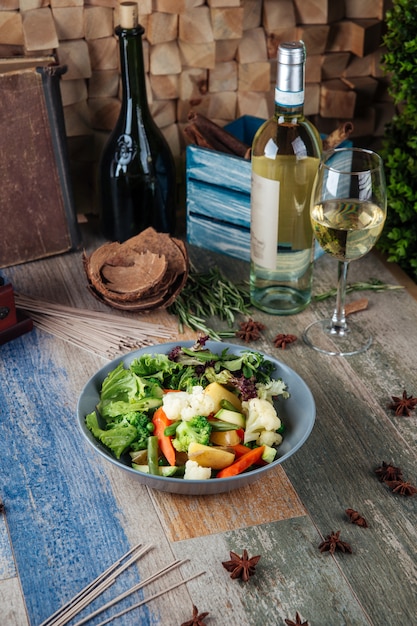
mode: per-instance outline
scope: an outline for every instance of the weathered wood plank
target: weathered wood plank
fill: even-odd
[[[9,626],[29,626],[23,597],[22,596],[18,579],[15,577],[0,581],[0,598],[1,616],[2,624]]]
[[[227,493],[210,496],[187,498],[173,494],[160,493],[155,491],[151,494],[156,506],[160,511],[160,518],[164,522],[167,536],[172,541],[178,541],[226,531],[231,528],[236,529],[259,525],[271,521],[275,521],[305,515],[306,512],[281,466],[274,471],[267,474],[253,485]]]
[[[189,584],[190,594],[200,611],[210,611],[210,620],[215,624],[239,623],[243,626],[276,626],[284,623],[285,619],[294,619],[297,611],[311,624],[323,624],[335,626],[370,626],[366,615],[358,603],[354,593],[339,569],[340,559],[333,559],[327,554],[321,554],[316,548],[322,539],[308,517],[300,517],[293,519],[267,524],[253,528],[242,529],[199,539],[174,543],[174,550],[178,557],[188,557],[195,566],[204,564],[207,574],[204,579],[193,581]],[[243,549],[249,549],[249,556],[261,555],[255,574],[246,585],[238,580],[232,580],[228,572],[222,567],[221,562],[229,560],[229,550],[242,554]],[[225,610],[232,621],[225,621]],[[348,559],[354,555],[342,555]],[[212,589],[216,589],[215,599]]]
[[[12,550],[8,533],[5,512],[0,517],[0,581],[16,576],[16,571],[15,564],[13,559]]]

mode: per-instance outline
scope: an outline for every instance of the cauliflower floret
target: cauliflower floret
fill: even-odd
[[[253,398],[242,403],[242,408],[246,415],[246,425],[244,439],[245,444],[254,441],[258,443],[261,435],[272,437],[263,433],[270,432],[274,435],[278,434],[274,432],[280,428],[281,422],[275,410],[275,408],[267,399]]]
[[[286,383],[283,382],[281,378],[268,381],[267,383],[257,383],[256,387],[257,391],[257,396],[262,399],[265,399],[272,403],[274,397],[282,395],[281,396],[286,399],[290,397],[290,395],[287,389]]]
[[[168,418],[172,421],[185,420],[189,420],[198,415],[206,417],[213,413],[215,408],[214,400],[208,395],[204,393],[203,387],[199,386],[193,386],[191,393],[183,392],[174,392],[165,394],[163,398],[163,408]]]
[[[178,391],[180,392],[171,392],[164,394],[163,399],[163,408],[169,420],[173,421],[177,421],[181,419],[181,415],[183,407],[185,406],[188,400],[188,392]]]
[[[193,480],[200,480],[207,479],[211,478],[211,468],[202,467],[198,465],[198,463],[192,460],[187,460],[185,467],[184,479]]]
[[[273,431],[263,430],[260,434],[257,440],[258,445],[265,445],[271,447],[276,446],[282,443],[282,437],[280,434]]]

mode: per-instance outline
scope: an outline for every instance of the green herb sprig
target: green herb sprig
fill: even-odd
[[[196,331],[201,331],[212,339],[217,340],[234,337],[236,331],[232,328],[235,322],[236,315],[247,315],[250,310],[250,300],[249,287],[244,283],[234,283],[225,276],[218,267],[214,266],[207,272],[198,272],[192,266],[186,284],[172,305],[168,308],[168,312],[174,315],[178,318],[179,333],[184,332],[184,326]],[[226,322],[229,330],[216,332],[209,326],[208,321],[211,317],[216,317],[221,321]]]
[[[350,293],[356,291],[363,291],[367,290],[380,291],[393,290],[404,289],[404,287],[400,285],[393,285],[384,283],[380,280],[371,278],[368,282],[361,282],[361,281],[353,283],[347,285],[346,293]],[[313,296],[313,301],[321,301],[333,296],[337,295],[337,288],[333,288],[325,292]]]

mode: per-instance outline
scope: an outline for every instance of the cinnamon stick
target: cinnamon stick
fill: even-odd
[[[211,149],[228,154],[250,159],[251,155],[251,147],[246,144],[235,137],[230,133],[203,115],[191,110],[188,115],[189,124],[184,129],[184,133],[190,142],[198,146]],[[353,130],[353,126],[352,122],[348,121],[342,124],[326,137],[323,141],[323,150],[328,150],[336,147],[344,141],[348,139]]]
[[[366,310],[368,306],[368,299],[366,298],[362,298],[357,300],[356,300],[349,303],[345,305],[345,314],[346,316],[361,311]]]
[[[349,137],[353,130],[353,124],[349,121],[342,124],[326,137],[323,141],[323,149],[324,151],[332,149],[339,145]]]
[[[189,138],[190,142],[200,147],[208,148],[228,154],[236,154],[227,148],[225,148],[224,144],[218,141],[213,137],[209,133],[203,134],[195,124],[188,124],[184,129],[184,134]]]
[[[235,137],[223,128],[206,117],[194,111],[190,111],[188,115],[189,125],[184,128],[184,133],[195,143],[201,147],[211,148],[222,152],[246,158],[250,147]]]

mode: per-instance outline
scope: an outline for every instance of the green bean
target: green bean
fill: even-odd
[[[181,422],[181,420],[177,421],[176,421],[171,424],[164,429],[164,435],[167,436],[171,436],[175,435],[176,431],[178,427]]]
[[[213,420],[211,423],[213,432],[221,432],[233,430],[238,430],[239,428],[238,426],[229,422],[227,422],[219,420]]]
[[[155,475],[160,475],[160,472],[158,462],[158,456],[159,452],[158,445],[158,438],[155,436],[150,436],[148,439],[148,447],[147,445],[148,459],[149,473]]]

